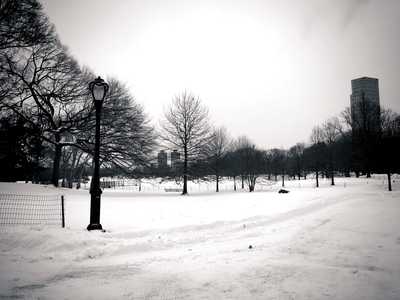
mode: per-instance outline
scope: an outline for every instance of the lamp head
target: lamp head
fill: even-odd
[[[104,99],[107,92],[109,88],[108,84],[99,76],[98,78],[97,78],[89,84],[89,88],[92,94],[92,96],[95,102],[99,101],[102,102],[103,102]]]

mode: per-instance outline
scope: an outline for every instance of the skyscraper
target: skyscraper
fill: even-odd
[[[173,152],[171,152],[171,168],[175,169],[176,167],[177,169],[177,163],[178,163],[180,159],[180,155],[178,151],[177,150],[173,150]]]
[[[164,169],[168,167],[167,160],[167,153],[163,150],[161,150],[158,154],[157,159],[158,157],[158,168],[160,169]]]
[[[357,79],[351,80],[352,93],[350,97],[351,101],[351,111],[353,131],[358,130],[367,131],[376,133],[380,131],[380,102],[378,80],[377,78],[362,77]]]
[[[376,154],[379,137],[381,132],[380,115],[380,105],[378,79],[366,77],[362,77],[351,81],[352,93],[350,97],[351,111],[352,135],[352,166],[358,176],[359,172],[364,173],[369,177],[371,173],[376,167]]]

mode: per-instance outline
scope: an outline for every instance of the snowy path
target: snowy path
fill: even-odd
[[[219,198],[193,197],[187,199],[196,208],[182,215],[180,199],[172,198],[162,213],[155,214],[152,209],[160,203],[157,199],[144,202],[127,203],[120,199],[117,203],[124,209],[124,205],[140,206],[143,214],[154,220],[155,224],[133,224],[130,228],[120,227],[125,221],[114,227],[107,233],[93,232],[89,233],[73,225],[79,223],[77,218],[68,230],[35,228],[28,229],[18,228],[0,232],[1,253],[0,298],[81,299],[305,299],[400,299],[400,192],[387,193],[380,186],[355,184],[347,188],[295,189],[283,199],[294,202],[281,204],[284,209],[259,202],[260,198],[278,199],[275,193],[243,194],[231,202],[231,215],[211,212],[211,218],[201,207],[207,204],[208,209],[224,207],[228,194]],[[168,223],[160,217],[170,213],[175,219]],[[77,209],[79,202],[77,197],[74,201]]]

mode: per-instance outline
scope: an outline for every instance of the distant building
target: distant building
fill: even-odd
[[[180,159],[180,154],[177,150],[173,150],[171,153],[171,168],[175,169],[176,168],[178,163]]]
[[[362,77],[352,80],[351,83],[352,93],[350,97],[351,111],[352,135],[352,166],[355,171],[357,176],[360,172],[366,174],[368,178],[371,173],[378,167],[376,158],[380,133],[381,135],[380,108],[380,103],[378,79],[366,77]]]
[[[161,150],[158,154],[157,158],[158,162],[158,168],[160,169],[164,169],[168,167],[167,158],[167,153],[163,150]]]
[[[351,80],[352,93],[350,97],[351,107],[351,111],[353,131],[359,130],[378,133],[380,130],[380,105],[379,88],[378,79],[366,77],[362,77],[357,79]]]

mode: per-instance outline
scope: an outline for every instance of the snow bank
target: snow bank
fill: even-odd
[[[398,254],[400,250],[400,195],[399,191],[387,192],[382,178],[358,179],[337,179],[337,186],[330,187],[328,181],[322,181],[322,189],[311,188],[313,181],[287,182],[288,194],[277,194],[278,184],[267,191],[251,193],[244,192],[198,193],[185,197],[170,193],[147,193],[103,191],[101,223],[107,232],[87,232],[90,196],[86,190],[55,189],[43,186],[0,183],[0,191],[15,191],[27,193],[49,193],[60,192],[66,195],[66,229],[39,226],[4,227],[0,229],[0,298],[81,299],[336,299],[400,299],[400,265]],[[395,181],[394,190],[400,190],[400,184]]]

